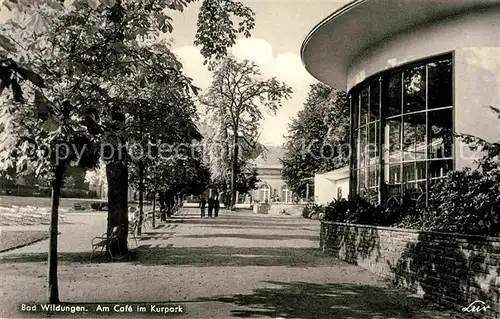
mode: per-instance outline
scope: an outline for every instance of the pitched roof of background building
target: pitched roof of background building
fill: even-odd
[[[282,159],[284,155],[284,148],[281,146],[266,146],[264,151],[256,158],[254,162],[257,167],[280,166],[282,166],[280,159]]]

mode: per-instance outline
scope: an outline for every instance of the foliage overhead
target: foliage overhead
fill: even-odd
[[[198,27],[194,43],[197,46],[201,46],[201,53],[205,58],[204,64],[208,64],[210,69],[214,69],[219,61],[224,59],[228,54],[228,48],[234,45],[238,34],[243,34],[246,38],[250,37],[250,32],[255,26],[254,12],[249,8],[237,1],[231,0],[204,0],[199,13],[197,25]],[[236,28],[233,21],[236,17],[238,23]]]
[[[123,140],[141,141],[147,138],[161,136],[164,142],[182,142],[186,137],[200,139],[199,135],[193,123],[192,117],[194,110],[189,91],[197,94],[198,89],[191,84],[191,79],[182,75],[182,67],[165,43],[159,41],[160,34],[171,32],[173,28],[172,20],[164,9],[181,10],[194,0],[167,0],[138,2],[130,0],[77,0],[70,2],[51,0],[39,0],[32,2],[5,0],[4,5],[21,16],[22,22],[11,20],[2,30],[0,37],[0,55],[2,59],[0,71],[0,88],[10,87],[15,103],[30,102],[33,109],[15,113],[13,109],[3,109],[2,128],[3,137],[21,136],[25,130],[29,130],[33,138],[29,137],[3,144],[7,147],[29,142],[25,147],[37,148],[40,144],[47,144],[47,140],[35,143],[46,129],[49,133],[63,131],[67,134],[54,139],[54,144],[76,140],[80,146],[93,144],[91,155],[95,153],[94,147],[103,142],[112,142],[117,138]],[[230,0],[205,0],[201,6],[195,44],[201,47],[202,54],[212,66],[227,54],[227,48],[235,43],[237,33],[249,37],[254,24],[253,12],[238,2]],[[39,122],[20,125],[19,119],[27,113],[37,113]],[[19,157],[4,150],[5,166],[12,165]],[[21,89],[21,84],[27,80],[34,85]],[[239,19],[237,27],[233,27],[233,19]],[[97,158],[93,156],[91,166],[97,164]],[[35,86],[49,90],[34,90]],[[126,125],[120,124],[124,118]],[[175,125],[163,125],[168,122]]]
[[[177,154],[167,157],[160,157],[150,168],[147,172],[145,181],[147,189],[153,193],[160,192],[170,192],[174,191],[177,194],[185,194],[200,195],[206,188],[210,181],[209,171],[198,158],[184,154]],[[137,174],[135,170],[131,174]],[[131,180],[137,180],[135,177]]]

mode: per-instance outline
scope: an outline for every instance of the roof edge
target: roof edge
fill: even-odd
[[[300,55],[303,66],[306,67],[303,57],[303,55],[305,48],[314,34],[325,24],[334,19],[344,14],[353,8],[369,0],[355,0],[344,5],[332,13],[322,20],[317,24],[315,26],[306,36],[302,43],[300,50]]]

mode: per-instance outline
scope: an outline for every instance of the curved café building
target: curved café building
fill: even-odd
[[[500,0],[358,0],[350,3],[328,16],[312,30],[303,43],[301,53],[304,66],[316,79],[331,86],[348,92],[351,118],[351,148],[349,188],[351,193],[373,196],[382,201],[388,196],[402,194],[408,190],[424,194],[429,186],[452,170],[474,165],[474,153],[452,133],[467,133],[490,140],[500,140],[500,120],[487,106],[500,106]]]

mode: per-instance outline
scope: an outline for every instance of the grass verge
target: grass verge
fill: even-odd
[[[49,238],[49,231],[5,231],[1,230],[0,233],[0,252],[8,251],[26,246],[48,238]]]

